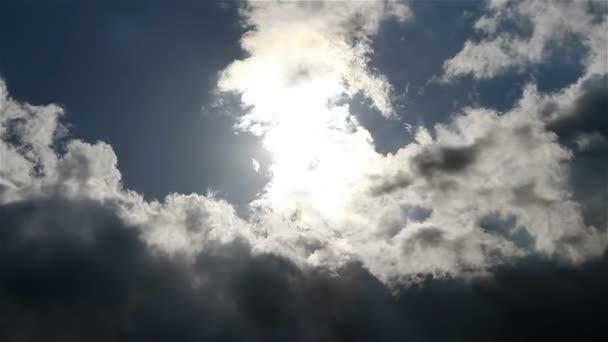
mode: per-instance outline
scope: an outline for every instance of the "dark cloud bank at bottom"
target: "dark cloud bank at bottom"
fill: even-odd
[[[238,241],[227,245],[213,244],[198,256],[194,265],[151,251],[138,236],[137,229],[125,225],[112,210],[92,202],[76,202],[58,198],[46,198],[0,206],[0,340],[6,341],[317,341],[594,341],[602,339],[608,301],[608,257],[577,266],[569,266],[537,258],[527,258],[496,269],[492,279],[472,281],[427,278],[421,284],[392,291],[357,263],[349,265],[333,275],[321,269],[302,270],[284,258],[272,255],[252,255],[247,244]]]

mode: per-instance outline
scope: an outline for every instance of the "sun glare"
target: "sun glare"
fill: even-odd
[[[330,80],[308,79],[295,86],[286,86],[277,92],[280,99],[276,109],[284,111],[289,108],[289,113],[277,113],[264,138],[265,145],[272,154],[273,160],[271,167],[272,180],[268,187],[267,198],[275,205],[299,206],[303,205],[313,209],[322,214],[329,214],[337,210],[343,203],[347,196],[348,186],[356,172],[352,153],[349,153],[348,138],[351,128],[348,124],[348,108],[337,106],[330,108],[328,95],[336,94],[338,88]],[[293,203],[294,199],[298,204]]]

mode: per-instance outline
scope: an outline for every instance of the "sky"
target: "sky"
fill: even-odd
[[[608,7],[604,0],[461,1],[56,1],[3,2],[0,6],[0,326],[0,339],[8,341],[191,341],[545,341],[596,340],[602,337],[608,274]]]

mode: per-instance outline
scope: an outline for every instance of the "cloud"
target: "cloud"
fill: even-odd
[[[608,226],[608,218],[606,208],[605,188],[603,185],[607,183],[606,172],[608,168],[608,161],[606,157],[608,149],[605,113],[608,106],[605,99],[608,95],[606,85],[608,73],[589,75],[570,87],[557,94],[542,96],[537,94],[530,100],[540,103],[541,108],[548,119],[548,128],[558,134],[560,142],[577,152],[571,163],[571,179],[575,197],[581,204],[585,222],[605,231]]]
[[[382,20],[391,17],[399,21],[406,21],[412,14],[405,4],[393,1],[381,2],[361,2],[357,1],[333,2],[254,2],[247,3],[242,12],[246,23],[252,28],[241,40],[242,47],[250,54],[246,59],[234,62],[223,71],[219,84],[221,90],[242,92],[244,103],[255,106],[254,111],[241,119],[241,126],[257,131],[274,122],[285,104],[280,100],[283,96],[294,107],[304,100],[326,101],[342,93],[352,95],[362,92],[371,99],[374,105],[387,116],[392,110],[388,97],[391,88],[384,76],[373,73],[367,65],[371,51],[371,38],[377,31]],[[293,91],[301,94],[305,91],[317,91],[309,96],[300,97],[294,96]],[[264,90],[257,87],[263,79]],[[266,95],[271,92],[276,95],[271,99]]]
[[[0,167],[0,203],[5,205],[50,196],[76,201],[92,201],[111,208],[120,219],[139,230],[143,241],[151,248],[192,262],[216,243],[226,244],[245,240],[254,256],[269,253],[285,258],[299,267],[320,267],[335,271],[357,261],[382,282],[405,281],[417,273],[446,277],[481,277],[493,268],[525,256],[542,256],[577,264],[601,256],[606,247],[606,232],[587,219],[587,210],[572,194],[569,163],[578,155],[562,141],[566,135],[553,130],[552,125],[574,113],[587,102],[578,100],[587,76],[566,89],[552,94],[541,94],[532,86],[528,86],[518,104],[502,114],[487,108],[465,108],[431,130],[419,128],[414,142],[387,156],[377,153],[369,132],[357,122],[349,107],[333,98],[354,91],[348,79],[359,72],[365,74],[355,91],[372,91],[377,84],[369,80],[381,77],[369,69],[366,62],[371,51],[370,42],[382,20],[405,20],[411,14],[401,5],[357,2],[353,4],[294,3],[273,5],[258,2],[242,9],[250,29],[241,42],[250,55],[228,66],[220,78],[219,90],[239,92],[248,111],[238,119],[237,128],[261,134],[273,158],[264,168],[272,178],[262,195],[250,205],[251,215],[246,219],[238,216],[231,204],[212,194],[171,194],[161,201],[146,201],[142,195],[123,187],[116,157],[110,145],[101,142],[89,143],[67,137],[61,108],[53,105],[37,107],[11,100],[2,82],[0,121],[2,163]],[[480,224],[490,215],[515,217],[518,227],[503,234]],[[298,43],[281,50],[276,46],[289,41]],[[414,214],[411,208],[419,208],[427,214]],[[335,6],[346,11],[327,11]],[[256,85],[268,81],[268,87]]]
[[[453,173],[463,171],[471,164],[473,163],[476,156],[478,147],[477,148],[477,143],[469,146],[459,147],[454,147],[446,146],[442,147],[434,146],[434,149],[429,149],[416,155],[413,159],[414,166],[420,174],[427,175],[436,172],[442,172]]]
[[[508,216],[501,215],[496,213],[492,213],[480,219],[479,226],[484,230],[493,234],[498,234],[507,238],[520,248],[530,248],[535,244],[535,240],[524,227],[518,226],[516,217],[512,215]]]
[[[112,340],[257,340],[274,341],[295,340],[358,341],[408,339],[430,341],[456,340],[471,341],[548,340],[573,336],[588,339],[596,338],[602,328],[600,309],[607,303],[603,291],[608,284],[605,258],[576,267],[537,258],[523,259],[514,264],[497,267],[491,277],[473,280],[424,278],[415,286],[389,288],[355,262],[333,272],[320,268],[301,268],[286,259],[269,254],[254,255],[246,242],[238,240],[225,244],[212,241],[207,249],[197,254],[194,264],[149,248],[142,238],[141,230],[127,224],[112,209],[93,201],[75,201],[59,197],[49,197],[0,205],[0,276],[0,295],[2,299],[0,335],[5,341],[61,339]],[[429,228],[417,235],[425,248],[438,248],[445,237],[441,231]]]
[[[435,126],[435,138],[421,132],[419,140],[388,156],[384,164],[385,174],[369,176],[370,198],[357,197],[370,212],[394,215],[395,219],[385,219],[378,222],[401,222],[400,228],[383,248],[383,256],[367,255],[376,274],[400,274],[389,268],[408,269],[409,273],[424,269],[459,274],[474,270],[482,270],[524,254],[537,253],[579,262],[602,253],[605,248],[606,237],[599,227],[587,226],[580,205],[572,199],[570,168],[574,155],[573,151],[561,145],[558,136],[549,129],[543,115],[535,110],[537,103],[524,96],[518,105],[503,114],[481,108],[466,108],[449,122]],[[423,222],[410,222],[400,217],[398,208],[406,204],[432,208],[432,214]],[[502,232],[488,229],[482,223],[489,215],[508,216],[517,221],[518,226]],[[432,249],[423,237],[426,232],[436,232]],[[398,246],[405,246],[400,254]],[[394,206],[394,212],[386,209]]]
[[[52,146],[56,138],[65,128],[58,122],[63,113],[60,107],[53,105],[39,107],[26,104],[22,105],[10,99],[5,82],[0,80],[0,138],[0,155],[2,162],[0,189],[16,189],[33,182],[35,177],[53,172],[57,162]]]
[[[377,154],[370,134],[337,98],[361,92],[385,115],[390,116],[390,84],[367,66],[373,39],[383,19],[404,21],[412,15],[404,4],[392,3],[252,3],[243,7],[244,21],[252,29],[243,37],[242,46],[250,55],[228,66],[220,77],[219,90],[241,94],[246,113],[237,119],[237,129],[261,134],[274,159],[263,169],[271,174],[271,182],[251,207],[251,218],[239,218],[231,204],[212,194],[170,194],[161,201],[146,201],[142,195],[123,187],[117,158],[111,146],[102,142],[91,143],[69,138],[60,106],[33,106],[10,99],[4,82],[0,80],[0,284],[0,338],[4,340],[185,340],[336,341],[403,340],[426,341],[516,341],[600,339],[607,281],[606,232],[596,223],[602,197],[584,202],[575,196],[582,178],[597,188],[597,178],[571,177],[573,172],[590,173],[591,167],[579,160],[606,161],[597,151],[605,147],[603,121],[605,73],[594,72],[602,37],[589,36],[588,72],[575,83],[554,93],[540,93],[533,84],[527,85],[518,104],[502,113],[489,108],[462,108],[447,121],[430,129],[418,128],[415,141],[388,155]],[[535,6],[555,6],[549,3],[505,5],[495,2],[496,18],[479,19],[478,28],[492,36],[502,29],[498,17],[517,14]]]
[[[241,236],[246,239],[249,233],[245,222],[238,218],[233,207],[225,201],[218,199],[212,194],[205,196],[194,194],[172,194],[166,197],[163,202],[144,200],[142,195],[123,187],[120,172],[117,167],[117,158],[111,146],[102,142],[90,143],[65,137],[67,130],[61,121],[63,114],[62,108],[54,105],[36,106],[19,103],[8,96],[4,81],[0,80],[0,172],[0,205],[47,196],[56,196],[77,201],[96,201],[113,207],[120,216],[131,224],[147,226],[143,233],[147,242],[168,251],[183,254],[194,253],[202,248],[206,240],[229,241]]]
[[[373,176],[371,177],[374,184],[371,187],[371,193],[376,196],[391,193],[400,189],[405,188],[412,184],[412,180],[409,175],[401,172],[397,172],[396,174],[389,177],[383,177]]]
[[[258,173],[260,169],[260,164],[256,159],[252,159],[252,166],[255,172]]]
[[[523,71],[531,66],[542,63],[553,53],[576,38],[588,52],[584,62],[587,73],[606,72],[607,49],[608,41],[605,33],[608,28],[608,23],[605,18],[605,6],[599,1],[488,1],[488,13],[479,18],[475,24],[475,29],[482,38],[478,40],[470,39],[466,41],[461,51],[444,63],[444,81],[470,74],[477,79],[488,79],[512,71]]]
[[[569,154],[548,138],[539,126],[525,147],[507,121],[481,110],[457,118],[453,124],[457,129],[440,126],[441,136],[436,140],[420,131],[418,141],[389,156],[378,155],[368,131],[358,123],[347,105],[335,104],[334,97],[353,94],[351,75],[365,75],[356,90],[368,95],[378,108],[383,109],[372,95],[378,89],[374,80],[380,77],[367,68],[367,55],[372,52],[369,42],[378,29],[379,21],[392,15],[380,3],[357,3],[351,4],[254,4],[245,10],[246,21],[253,26],[242,40],[242,46],[250,54],[223,71],[219,84],[220,90],[241,92],[243,104],[251,110],[240,118],[238,127],[261,135],[273,158],[269,168],[271,180],[263,194],[252,204],[255,230],[264,238],[254,243],[259,249],[278,252],[302,264],[339,267],[353,260],[360,260],[384,280],[422,271],[458,274],[466,269],[478,272],[497,263],[530,251],[521,251],[507,239],[485,233],[476,223],[488,212],[511,208],[528,216],[533,209],[510,206],[511,182],[546,182],[544,171],[533,175],[518,172],[520,179],[500,178],[496,175],[496,155],[502,154],[501,142],[489,138],[503,129],[504,149],[512,148],[509,163],[529,169],[542,161],[530,159],[519,160],[519,151],[534,146],[537,131],[539,146],[554,154],[538,167],[560,171],[559,163]],[[416,207],[431,208],[432,214],[424,223],[445,231],[445,242],[470,240],[461,248],[446,247],[453,254],[446,254],[442,248],[415,252],[419,239],[411,239],[423,223],[407,219],[403,208]],[[538,232],[547,241],[538,248],[542,252],[553,253],[554,237]],[[488,178],[503,186],[478,189]],[[317,248],[311,249],[300,245],[302,241],[320,241]],[[333,6],[344,6],[344,11],[323,11]],[[404,251],[404,245],[414,244],[414,252]],[[294,42],[287,49],[277,49],[286,42]],[[534,214],[537,221],[529,224],[541,225],[539,213]],[[556,203],[567,201],[563,195]],[[558,188],[564,184],[560,178]]]
[[[591,135],[595,134],[605,138],[608,137],[608,120],[602,113],[608,109],[608,74],[595,74],[580,82],[580,89],[576,89],[575,99],[569,108],[560,108],[559,102],[551,102],[547,103],[549,114],[553,117],[549,124],[549,128],[558,134],[565,144],[571,144],[584,135]]]

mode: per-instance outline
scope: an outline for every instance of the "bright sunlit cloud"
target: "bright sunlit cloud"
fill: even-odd
[[[543,129],[542,117],[529,113],[525,103],[501,117],[491,110],[466,108],[448,125],[438,125],[435,137],[425,128],[417,128],[415,142],[386,157],[377,153],[371,135],[356,119],[345,100],[356,94],[363,94],[381,114],[389,118],[395,113],[390,101],[392,88],[385,77],[368,68],[372,40],[384,20],[406,21],[411,15],[405,4],[388,2],[310,3],[306,2],[268,3],[252,2],[244,14],[252,29],[242,37],[241,45],[249,53],[246,58],[232,63],[221,73],[219,90],[237,92],[249,111],[238,119],[237,128],[260,136],[272,159],[267,167],[271,179],[262,194],[250,205],[264,237],[255,244],[260,249],[279,250],[293,258],[317,265],[338,265],[353,259],[363,260],[374,273],[388,276],[433,270],[439,272],[458,272],[464,268],[479,270],[532,250],[561,255],[574,261],[600,252],[605,239],[584,225],[575,203],[569,200],[564,162],[572,156]],[[478,223],[493,215],[516,215],[536,245],[527,245],[484,231]],[[523,141],[530,140],[543,157],[527,158]],[[409,217],[411,208],[430,211],[429,217],[418,221]],[[556,228],[546,221],[547,214],[569,223]],[[570,236],[577,236],[584,249],[563,244]],[[432,236],[438,248],[426,248],[424,238]],[[316,246],[312,251],[302,247],[303,238]],[[521,207],[520,201],[547,204]],[[519,130],[530,135],[513,138]]]
[[[328,219],[336,213],[349,197],[349,192],[371,169],[364,170],[358,165],[373,165],[377,158],[369,133],[360,127],[346,105],[335,105],[339,97],[360,92],[367,94],[381,111],[390,114],[389,97],[390,87],[383,78],[370,72],[366,66],[369,51],[369,37],[374,34],[382,18],[394,16],[401,20],[407,17],[407,7],[395,4],[388,7],[381,3],[327,4],[305,4],[299,3],[273,4],[253,3],[248,18],[257,27],[243,38],[243,47],[251,54],[247,59],[233,63],[224,73],[220,81],[220,89],[242,92],[242,102],[252,106],[252,111],[240,119],[239,127],[262,136],[264,144],[273,156],[269,169],[273,177],[260,203],[265,202],[275,209],[296,210],[300,207],[308,208]]]

